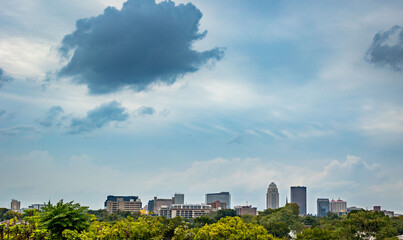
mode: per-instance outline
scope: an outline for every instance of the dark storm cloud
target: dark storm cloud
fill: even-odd
[[[135,110],[135,114],[139,116],[143,116],[156,114],[155,113],[155,109],[151,107],[143,106]]]
[[[6,75],[3,70],[4,69],[0,68],[0,88],[2,87],[3,83],[7,82],[12,80],[12,78]]]
[[[54,125],[58,125],[60,124],[60,120],[64,111],[63,110],[60,106],[52,106],[47,112],[44,118],[39,120],[39,124],[45,127],[50,127]]]
[[[207,32],[199,33],[199,24],[202,14],[192,3],[176,5],[173,1],[165,1],[157,4],[152,0],[127,0],[121,10],[111,7],[106,8],[103,14],[96,17],[81,19],[76,22],[76,30],[71,34],[65,36],[59,51],[66,58],[72,53],[71,59],[59,72],[59,76],[71,76],[77,83],[86,84],[91,94],[102,94],[116,91],[123,87],[128,86],[137,91],[143,90],[151,84],[159,81],[168,84],[172,84],[178,78],[188,73],[197,71],[201,66],[210,60],[219,60],[223,55],[223,49],[219,48],[200,52],[192,49],[192,43],[205,37]]]
[[[391,67],[395,71],[403,71],[403,28],[397,25],[386,31],[377,33],[374,38],[371,46],[367,54],[367,60],[372,63],[382,66],[387,66]]]
[[[73,118],[71,122],[70,127],[69,134],[77,134],[81,133],[90,132],[96,129],[101,128],[106,125],[113,121],[126,121],[129,116],[124,107],[119,103],[114,101],[107,103],[87,112],[86,118]]]

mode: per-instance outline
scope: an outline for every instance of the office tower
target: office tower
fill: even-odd
[[[184,204],[184,194],[179,193],[175,193],[174,195],[174,199],[173,203],[176,204]]]
[[[205,195],[205,203],[207,204],[218,201],[226,203],[227,208],[230,208],[231,204],[230,205],[231,199],[231,197],[229,192],[222,192],[218,193],[209,193]]]
[[[17,200],[13,199],[11,201],[11,211],[17,212],[21,212],[20,211],[21,202]]]
[[[347,202],[340,199],[336,201],[337,200],[332,199],[332,201],[330,203],[330,207],[329,211],[335,213],[347,213]]]
[[[291,189],[291,203],[295,203],[299,206],[300,214],[301,215],[306,215],[307,213],[307,190],[305,186],[292,186]]]
[[[317,216],[320,217],[325,217],[329,211],[329,199],[325,198],[318,198],[317,201]]]
[[[275,209],[279,208],[279,196],[278,189],[275,183],[273,181],[269,186],[267,191],[266,198],[266,205],[267,209]]]
[[[105,202],[105,207],[107,211],[107,212],[112,213],[119,211],[128,211],[132,213],[136,212],[140,212],[142,205],[141,201],[138,196],[117,196],[109,195],[108,197],[107,195],[107,199]]]
[[[247,206],[236,206],[234,207],[237,215],[241,216],[244,215],[249,215],[256,216],[257,214],[257,209],[256,207],[252,207],[251,205]]]

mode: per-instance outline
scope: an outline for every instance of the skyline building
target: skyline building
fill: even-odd
[[[330,206],[329,211],[335,213],[347,213],[347,202],[340,199],[336,200],[332,199],[330,202]]]
[[[20,212],[21,206],[21,202],[17,200],[13,199],[11,201],[11,211],[18,212]]]
[[[237,215],[241,216],[244,215],[249,215],[256,216],[257,214],[257,209],[256,207],[252,207],[251,205],[247,206],[236,206],[234,207]]]
[[[279,208],[279,194],[278,189],[275,183],[273,182],[272,181],[267,190],[266,199],[266,208],[269,209],[275,209]]]
[[[301,215],[306,215],[307,213],[307,188],[304,186],[291,186],[290,191],[290,197],[291,203],[295,203],[299,206],[300,214]]]
[[[229,210],[231,207],[231,197],[229,192],[221,192],[219,193],[209,193],[205,195],[205,203],[207,204],[218,201],[225,203],[226,203],[226,206]]]
[[[140,212],[142,205],[140,198],[137,196],[119,196],[109,195],[108,197],[107,195],[107,199],[105,202],[105,207],[107,212],[109,213],[113,213],[119,211],[128,211],[132,213],[139,212]]]
[[[175,193],[174,195],[174,199],[173,204],[184,204],[184,194],[180,193]]]
[[[325,217],[329,211],[329,199],[327,198],[318,198],[317,201],[317,216],[320,217]]]

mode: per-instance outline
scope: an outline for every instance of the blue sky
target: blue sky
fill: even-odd
[[[8,206],[11,198],[19,199],[23,206],[44,201],[74,200],[95,209],[101,208],[107,195],[138,195],[145,203],[154,196],[170,197],[176,192],[183,192],[187,203],[200,203],[208,192],[231,191],[233,206],[248,203],[263,209],[265,205],[265,193],[270,182],[275,181],[280,191],[280,201],[283,205],[292,185],[308,186],[308,212],[316,213],[316,197],[342,198],[351,206],[370,207],[377,205],[403,213],[403,104],[403,14],[403,4],[399,1],[380,2],[376,1],[310,1],[286,3],[282,1],[213,0],[164,2],[148,0],[110,1],[105,0],[77,1],[38,1],[18,0],[4,2],[0,8],[0,167],[0,206]]]

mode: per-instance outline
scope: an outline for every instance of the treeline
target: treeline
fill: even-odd
[[[10,219],[7,223],[0,224],[0,240],[11,239],[66,239],[87,240],[91,239],[104,240],[124,239],[185,240],[263,239],[267,240],[276,239],[290,239],[305,240],[328,239],[332,240],[369,239],[373,236],[377,239],[397,239],[396,235],[403,234],[403,216],[390,218],[381,212],[359,211],[354,211],[344,216],[329,213],[327,217],[299,216],[299,207],[295,204],[288,204],[284,207],[277,209],[270,209],[260,212],[258,216],[236,216],[235,211],[230,209],[213,212],[194,219],[186,219],[179,217],[168,219],[164,217],[148,216],[126,212],[108,213],[104,210],[93,211],[72,202],[65,203],[61,201],[54,205],[49,203],[39,212],[35,210],[28,210],[22,214],[0,209],[0,219]]]

